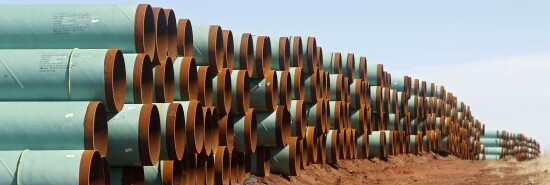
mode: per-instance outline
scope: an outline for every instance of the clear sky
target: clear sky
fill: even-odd
[[[189,18],[193,25],[216,24],[236,32],[247,32],[260,35],[278,36],[289,35],[315,36],[325,52],[332,51],[349,52],[368,57],[368,63],[382,63],[387,71],[393,75],[404,74],[445,85],[446,89],[458,96],[459,100],[471,105],[475,117],[485,123],[488,129],[505,129],[510,131],[521,132],[534,137],[544,145],[550,144],[549,106],[550,102],[550,18],[550,1],[484,0],[443,1],[439,0],[421,1],[349,1],[345,2],[329,1],[303,1],[297,0],[253,1],[231,0],[233,1],[187,0],[173,1],[96,0],[88,2],[99,3],[148,3],[154,6],[174,9],[178,18]],[[81,0],[5,0],[1,3],[19,4],[26,3],[89,3]]]

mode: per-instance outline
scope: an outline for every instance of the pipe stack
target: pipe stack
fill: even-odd
[[[416,154],[435,151],[454,155],[463,159],[494,160],[510,157],[528,161],[540,155],[540,146],[537,141],[523,134],[500,131],[485,131],[485,125],[474,117],[469,107],[442,86],[406,76],[393,75],[383,69],[383,64],[369,64],[366,57],[348,53],[323,51],[315,37],[290,36],[286,37],[262,36],[225,30],[219,25],[192,25],[189,19],[177,19],[173,10],[142,4],[129,5],[45,5],[1,6],[1,14],[15,19],[0,19],[3,26],[0,30],[0,77],[0,118],[0,157],[6,168],[0,175],[0,184],[39,182],[43,184],[141,184],[244,184],[244,179],[251,176],[268,176],[272,173],[296,176],[310,164],[335,164],[339,161],[366,158],[386,158],[390,155]],[[32,17],[24,12],[33,12]]]

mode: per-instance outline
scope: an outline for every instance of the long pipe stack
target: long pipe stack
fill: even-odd
[[[377,158],[410,153],[417,155],[433,151],[448,153],[464,159],[499,159],[510,155],[524,161],[540,155],[540,145],[533,139],[522,134],[485,130],[485,125],[473,117],[469,108],[443,87],[406,76],[393,76],[379,64],[368,63],[366,57],[347,53],[323,51],[315,37],[279,37],[259,36],[248,33],[234,33],[217,25],[193,26],[188,18],[177,20],[173,10],[139,5],[47,5],[1,6],[0,10],[6,19],[1,19],[0,38],[0,76],[0,118],[0,158],[6,169],[0,171],[0,184],[39,182],[43,184],[127,184],[131,183],[164,184],[244,184],[244,179],[252,175],[268,177],[271,173],[296,176],[310,164],[333,164],[346,159]]]

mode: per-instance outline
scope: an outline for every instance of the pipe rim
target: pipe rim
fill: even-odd
[[[292,96],[292,88],[290,87],[292,83],[292,79],[290,74],[288,70],[284,70],[286,71],[281,71],[280,83],[279,88],[279,99],[281,103],[279,104],[281,104],[289,108],[290,108],[291,104]],[[284,99],[284,103],[283,101]]]
[[[178,48],[177,37],[178,31],[176,19],[174,11],[171,9],[164,9],[167,25],[167,53],[168,57],[175,59],[177,55],[177,46]]]
[[[202,153],[202,145],[204,145],[204,136],[205,132],[204,117],[202,109],[203,107],[200,101],[193,100],[189,103],[187,111],[186,130],[186,134],[187,148],[189,153]]]
[[[293,51],[291,52],[295,55],[292,56],[292,62],[291,66],[296,67],[303,67],[303,59],[302,54],[303,56],[302,40],[300,36],[293,36],[291,40],[294,42],[290,44],[294,45],[293,46]]]
[[[347,77],[350,79],[355,79],[355,58],[354,53],[349,53],[347,54],[346,65],[347,63],[346,69]]]
[[[287,71],[290,67],[290,45],[289,38],[287,37],[280,37],[279,40],[279,47],[278,45],[279,53],[279,69],[282,71]]]
[[[315,163],[317,160],[317,155],[318,157],[317,150],[318,152],[317,146],[318,148],[317,140],[315,136],[316,131],[315,133],[316,127],[314,126],[308,126],[307,129],[307,137],[306,135],[307,148],[308,158],[307,159],[308,163]]]
[[[321,67],[324,66],[323,61],[323,56],[322,47],[318,46],[317,48],[316,46],[316,52],[317,56],[316,61],[317,59],[317,64],[319,68],[323,68]]]
[[[142,165],[146,166],[150,166],[155,165],[159,161],[160,151],[161,133],[159,112],[157,108],[154,104],[144,104],[140,111],[138,135],[139,156]]]
[[[219,132],[219,144],[223,146],[232,147],[234,146],[234,130],[233,119],[233,115],[229,114],[225,114],[218,122]],[[229,148],[230,151],[233,148]]]
[[[196,175],[196,162],[195,154],[187,153],[186,153],[184,158],[181,160],[182,170],[182,175],[183,173],[182,180],[182,184],[185,185],[194,185],[196,180],[195,181]]]
[[[171,58],[167,57],[165,62],[161,65],[157,65],[154,69],[155,71],[154,75],[155,75],[154,81],[155,98],[155,102],[160,103],[169,103],[173,102],[174,96],[174,71],[173,64]]]
[[[297,137],[291,137],[290,136],[288,145],[289,149],[289,175],[294,176],[298,176],[299,174],[300,162],[299,157],[301,154],[301,153],[298,148],[299,144],[298,142],[299,142]]]
[[[106,100],[105,104],[108,111],[120,112],[121,111],[125,101],[126,89],[126,85],[125,68],[124,59],[123,55],[121,51],[117,49],[109,49],[106,53],[104,61],[104,70],[105,96]]]
[[[80,162],[79,175],[79,184],[102,184],[106,181],[104,172],[104,168],[106,168],[103,163],[101,156],[98,151],[92,150],[85,150],[82,154]]]
[[[161,62],[166,61],[166,60],[168,52],[168,34],[167,19],[163,8],[157,7],[153,7],[153,12],[155,24],[156,33],[155,48],[155,53],[153,56],[153,62],[156,64],[164,64]]]
[[[360,78],[358,78],[364,81],[367,81],[367,68],[366,70],[367,66],[366,67],[367,63],[367,57],[363,56],[360,57],[359,72]]]
[[[338,142],[339,138],[340,138],[338,130],[333,130],[328,133],[329,134],[331,134],[331,153],[331,157],[330,162],[336,164],[338,163],[338,161],[340,154],[340,142]]]
[[[181,61],[181,65],[179,73],[180,82],[179,86],[180,88],[180,92],[182,100],[187,101],[193,100],[197,100],[198,96],[198,88],[194,88],[194,87],[198,87],[198,77],[197,66],[194,58],[192,57],[183,57]]]
[[[136,10],[134,26],[134,33],[135,47],[136,53],[146,53],[150,56],[154,56],[156,48],[155,43],[156,45],[156,33],[154,15],[152,8],[149,4],[139,4]]]
[[[250,105],[250,77],[248,71],[244,70],[238,70],[237,89],[237,106],[238,110],[237,112],[241,114],[245,114],[249,109]]]
[[[306,108],[303,100],[296,100],[296,104],[293,106],[296,106],[295,111],[296,109],[295,115],[296,113],[296,132],[298,136],[296,136],[300,139],[306,137],[306,125],[307,121],[306,114]]]
[[[294,92],[295,99],[302,100],[304,100],[305,92],[305,75],[303,70],[302,67],[295,67],[294,74],[293,82],[294,86],[293,88],[294,90],[293,94]]]
[[[195,177],[195,184],[206,184],[208,176],[207,172],[208,170],[207,161],[207,157],[205,154],[201,153],[199,154],[195,154],[196,160]]]
[[[268,112],[272,112],[276,110],[278,99],[278,85],[277,76],[276,72],[272,70],[268,70],[266,74],[265,75],[266,86],[265,95],[266,105],[266,109]]]
[[[267,73],[271,70],[271,42],[269,36],[258,36],[256,42],[256,50],[255,57],[256,55],[255,62],[256,62],[255,75],[256,78],[264,78]]]
[[[237,153],[237,151],[235,147],[231,147],[230,151],[230,157],[231,155],[230,164],[230,184],[237,184],[239,181],[240,172],[239,163],[241,163],[240,161],[242,160]],[[244,174],[243,175],[244,177]]]
[[[306,65],[304,66],[308,72],[316,70],[318,66],[317,61],[317,46],[315,37],[308,37],[307,40],[307,46],[306,52],[307,58]]]
[[[282,147],[286,146],[289,141],[288,140],[290,137],[290,122],[291,118],[290,117],[290,113],[286,106],[277,106],[276,111],[276,142],[277,146]]]
[[[230,180],[230,176],[231,158],[227,147],[225,146],[217,146],[217,151],[219,152],[215,153],[214,161],[215,159],[214,165],[215,177],[214,175],[215,181],[216,183],[227,184],[229,184]]]
[[[297,147],[300,151],[301,155],[300,156],[300,169],[305,169],[305,168],[307,165],[308,154],[307,151],[307,144],[304,144],[305,142],[306,137],[303,138],[298,140],[299,143]]]
[[[318,152],[317,163],[320,164],[325,164],[327,163],[326,156],[326,138],[325,134],[322,134],[318,135],[318,145],[319,143],[318,150],[319,150]]]
[[[97,150],[102,156],[106,156],[107,152],[108,144],[108,129],[105,110],[102,103],[98,101],[93,101],[88,104],[86,111],[83,125],[84,127],[84,150]]]
[[[223,68],[228,68],[231,73],[234,67],[234,44],[233,35],[231,30],[222,30],[223,38],[224,53],[224,57]]]
[[[166,138],[167,152],[170,159],[177,160],[181,160],[185,151],[185,141],[186,137],[185,128],[185,123],[184,112],[181,104],[175,103],[171,103],[168,107],[168,111],[166,118]]]
[[[335,101],[334,111],[335,129],[339,131],[341,131],[343,128],[343,120],[341,119],[343,116],[343,109],[342,102],[340,101]]]
[[[229,69],[227,68],[222,68],[218,74],[217,77],[217,101],[217,106],[216,106],[218,109],[220,114],[224,115],[230,113],[231,109],[232,97],[232,90],[231,73]]]
[[[241,39],[240,44],[241,42],[239,53],[240,51],[240,55],[239,65],[241,70],[245,70],[247,71],[250,78],[252,78],[254,71],[254,67],[253,69],[254,63],[254,43],[252,37],[250,33],[243,33]]]
[[[244,132],[245,140],[245,145],[247,153],[252,153],[256,152],[257,148],[257,124],[256,113],[254,109],[255,108],[249,108],[248,112],[245,115],[245,120],[244,124],[245,124],[244,128],[245,128]]]
[[[203,106],[207,107],[211,107],[213,104],[213,87],[212,80],[217,72],[214,68],[215,67],[205,66],[198,66],[198,97],[197,99],[203,103]]]
[[[338,138],[339,142],[337,143],[341,144],[339,146],[339,150],[340,150],[338,158],[341,159],[346,159],[347,153],[346,146],[346,142],[345,137],[346,139],[346,134],[345,130],[338,131],[339,133]]]
[[[108,161],[106,157],[101,157],[101,158],[103,165],[103,172],[105,179],[104,184],[107,185],[111,185],[111,174],[110,176],[111,172],[108,164]]]
[[[141,53],[137,54],[134,65],[133,74],[133,90],[134,102],[138,104],[148,104],[152,103],[153,97],[153,79],[154,81],[153,74],[153,70],[150,57],[146,54]]]
[[[211,25],[209,28],[208,42],[209,62],[209,66],[212,66],[217,71],[219,71],[223,66],[224,58],[225,56],[223,36],[221,27],[217,25]]]
[[[203,114],[203,120],[205,127],[204,141],[202,146],[202,150],[201,154],[203,154],[207,156],[209,156],[213,153],[211,153],[214,140],[214,129],[211,123],[213,122],[213,111],[211,107],[204,107],[202,108]],[[219,135],[215,135],[216,137]]]
[[[177,48],[178,54],[179,56],[188,57],[192,57],[193,55],[193,38],[192,25],[190,20],[188,19],[180,19],[178,20],[177,29]]]
[[[258,172],[257,176],[262,177],[268,177],[270,174],[270,151],[269,147],[258,147],[256,152],[257,154],[257,169],[256,169]]]
[[[336,74],[342,74],[342,60],[341,53],[339,52],[334,52],[333,55],[333,71],[334,69],[333,73]]]
[[[212,131],[212,135],[211,137],[213,138],[211,144],[210,149],[211,147],[211,151],[210,153],[211,155],[217,152],[217,146],[219,146],[219,133],[220,133],[218,125],[219,121],[219,112],[215,106],[211,107],[210,106],[212,120],[210,123],[213,129]]]
[[[162,183],[165,184],[177,184],[177,183],[182,181],[183,177],[183,170],[181,164],[172,160],[163,160],[162,171]]]

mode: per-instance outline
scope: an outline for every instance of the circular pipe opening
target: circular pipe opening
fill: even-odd
[[[223,66],[225,54],[224,47],[222,30],[220,26],[216,25],[212,25],[209,29],[208,44],[209,57],[210,65],[211,66],[217,71],[219,71]]]
[[[288,144],[289,150],[289,171],[291,176],[298,176],[299,172],[300,163],[300,159],[301,151],[299,147],[299,141],[297,137],[291,137],[289,140],[289,146]]]
[[[386,151],[386,135],[385,137],[386,133],[381,131],[380,132],[380,136],[379,140],[380,142],[380,146],[379,151],[381,152],[380,156],[385,159],[386,158],[387,158],[388,153]]]
[[[302,40],[300,36],[293,36],[291,40],[292,41],[293,49],[292,53],[293,53],[291,64],[292,67],[303,67],[303,51]]]
[[[182,62],[179,73],[180,83],[179,85],[180,89],[180,95],[183,101],[197,100],[198,94],[198,75],[196,63],[194,58],[192,57],[183,57],[181,61]]]
[[[171,103],[168,108],[168,112],[166,120],[167,125],[166,126],[166,130],[167,136],[166,140],[168,148],[168,154],[169,158],[174,159],[181,160],[183,156],[185,149],[185,140],[186,136],[185,129],[185,121],[184,112],[181,104]]]
[[[162,168],[162,178],[163,184],[177,184],[181,182],[182,182],[183,176],[183,170],[181,164],[181,163],[173,161],[174,160],[164,160],[163,163]]]
[[[155,18],[153,11],[150,5],[146,4],[139,4],[136,10],[135,20],[134,25],[134,31],[135,47],[136,53],[145,53],[150,56],[154,56],[156,48],[155,49],[156,39]]]
[[[294,82],[294,88],[293,86],[294,92],[294,99],[303,100],[304,100],[305,92],[305,78],[303,70],[301,67],[296,67],[294,71],[294,78],[292,79]]]
[[[232,97],[232,90],[231,73],[229,69],[225,68],[224,68],[218,73],[217,84],[217,104],[217,108],[219,108],[220,114],[224,115],[230,113],[231,109]]]
[[[236,96],[237,96],[236,100],[237,100],[236,104],[238,110],[233,110],[240,114],[246,114],[250,106],[250,78],[248,72],[245,70],[238,70],[237,81],[237,87],[233,87],[231,88],[236,88],[237,92]]]
[[[214,104],[212,102],[213,100],[213,87],[212,80],[214,76],[217,72],[215,68],[207,66],[198,66],[198,100],[202,102],[204,107],[210,107]]]
[[[228,68],[231,73],[234,67],[234,46],[233,35],[231,30],[224,30],[222,31],[223,37],[224,55],[224,59],[223,68]]]
[[[366,67],[367,63],[367,58],[365,56],[361,56],[359,62],[360,62],[359,67],[359,75],[361,76],[358,78],[364,81],[367,81],[367,68],[366,70],[367,66]]]
[[[349,77],[351,79],[355,79],[355,58],[353,53],[348,53],[346,61],[347,64],[346,69],[347,77]]]
[[[335,129],[339,131],[343,130],[343,126],[344,126],[342,117],[344,116],[344,112],[343,108],[342,103],[341,101],[335,101],[334,112],[334,121],[335,127],[332,129]]]
[[[265,92],[266,92],[265,96],[266,104],[266,108],[268,112],[272,112],[276,110],[278,99],[278,87],[277,74],[272,70],[268,70],[266,74],[265,73],[266,88]]]
[[[231,145],[232,150],[231,148],[230,152],[231,150],[230,157],[231,155],[230,164],[230,184],[237,184],[239,181],[240,172],[239,165],[241,163],[240,161],[242,160],[237,153],[237,151],[234,146],[233,148]],[[244,177],[244,174],[243,175]]]
[[[346,159],[347,154],[346,141],[347,134],[345,130],[341,130],[343,131],[339,131],[339,136],[338,138],[340,146],[339,148],[340,152],[339,159]]]
[[[334,52],[333,55],[333,74],[342,74],[342,57],[340,52]]]
[[[105,180],[104,183],[106,185],[111,185],[111,175],[110,175],[111,173],[107,158],[105,157],[101,157],[101,158],[103,165],[103,172]]]
[[[133,88],[134,102],[138,104],[148,104],[152,103],[153,95],[153,69],[150,57],[146,54],[137,54],[137,56],[134,64],[133,75]]]
[[[296,109],[295,107],[296,112],[294,113],[296,117],[296,128],[293,129],[295,129],[299,139],[306,137],[306,128],[307,124],[306,111],[306,107],[303,100],[297,100],[296,105],[295,103]]]
[[[209,107],[204,107],[202,108],[203,114],[203,120],[205,127],[204,140],[201,154],[203,154],[207,156],[210,156],[212,151],[213,141],[214,143],[214,137],[217,137],[218,135],[213,136],[214,132],[214,129],[212,124],[213,120],[213,113],[212,115],[213,110]]]
[[[290,74],[288,70],[284,71],[281,72],[281,73],[279,89],[279,99],[280,103],[278,103],[285,106],[289,109],[291,105],[292,95],[292,89],[291,85],[292,83],[292,79]]]
[[[240,51],[239,65],[241,70],[247,70],[249,77],[253,77],[252,76],[254,72],[254,43],[251,34],[247,33],[243,33],[241,39],[241,43],[239,53]]]
[[[104,172],[104,168],[109,168],[108,166],[104,166],[101,156],[98,151],[90,150],[83,151],[80,163],[79,176],[79,184],[102,184],[106,181]]]
[[[226,114],[218,121],[219,133],[219,145],[224,146],[233,147],[234,145],[234,134],[233,115],[231,114]]]
[[[205,125],[204,121],[203,108],[202,104],[198,101],[193,100],[189,104],[188,111],[186,112],[187,116],[186,125],[186,133],[187,149],[189,153],[202,153],[202,146],[204,145]]]
[[[195,154],[197,163],[196,162],[195,177],[195,184],[200,185],[206,184],[208,174],[207,170],[208,172],[207,166],[208,168],[207,161],[207,156],[203,154]]]
[[[211,150],[210,154],[212,155],[212,154],[216,153],[219,145],[219,133],[220,133],[218,125],[219,119],[219,112],[217,108],[215,107],[211,107],[211,117],[212,119],[210,123],[209,123],[212,128],[211,140],[210,145]]]
[[[230,173],[231,161],[230,154],[226,146],[218,146],[217,152],[214,157],[215,161],[214,167],[215,171],[215,183],[220,184],[229,184],[230,180]]]
[[[305,54],[307,57],[306,66],[305,64],[304,68],[306,71],[307,72],[313,72],[317,67],[318,66],[316,61],[317,53],[317,48],[316,41],[315,37],[308,37],[307,39],[306,54]]]
[[[257,122],[255,110],[251,107],[246,114],[245,117],[245,132],[244,134],[246,138],[245,139],[245,144],[247,153],[253,153],[256,151],[257,147]]]
[[[325,71],[325,78],[324,89],[325,87],[324,91],[325,93],[324,98],[328,100],[330,100],[330,89],[331,85],[330,78],[330,73],[327,71]]]
[[[84,120],[84,140],[85,150],[97,150],[102,156],[106,156],[107,152],[108,142],[108,129],[105,110],[102,103],[97,101],[93,101],[88,104]]]
[[[321,68],[322,68],[323,65],[324,67],[323,60],[323,55],[322,48],[320,47],[316,47],[317,58],[316,58],[318,62],[317,63],[318,67]]]
[[[166,61],[167,56],[168,52],[168,31],[167,24],[166,20],[167,20],[166,16],[164,13],[164,8],[154,7],[153,10],[154,18],[155,22],[156,36],[156,49],[155,54],[153,58],[153,62],[156,64],[162,64],[163,61]]]
[[[280,37],[279,40],[279,45],[278,49],[279,53],[279,69],[282,71],[287,71],[290,67],[290,43],[288,37]]]
[[[296,147],[300,149],[301,156],[300,157],[300,169],[305,169],[306,165],[307,167],[308,155],[307,148],[306,137],[299,139],[299,145]]]
[[[160,119],[158,110],[156,106],[152,104],[144,104],[141,109],[140,113],[138,135],[138,142],[140,158],[141,164],[145,166],[150,166],[154,165],[158,162],[160,154],[161,135],[160,130]]]
[[[155,102],[160,103],[169,103],[173,102],[174,96],[174,71],[173,64],[171,58],[167,57],[165,62],[161,65],[157,65],[154,69],[155,71],[154,76],[155,74]]]
[[[167,31],[167,54],[169,58],[175,59],[177,55],[177,37],[178,31],[176,19],[174,11],[171,9],[164,9],[165,19],[166,17]]]
[[[206,157],[206,177],[206,183],[207,185],[214,184],[215,182],[215,162],[214,155],[211,155]]]
[[[317,155],[318,157],[317,150],[318,152],[317,145],[317,138],[315,137],[315,133],[316,127],[314,126],[308,126],[307,129],[307,134],[306,138],[307,146],[308,157],[307,159],[308,163],[315,163],[317,160]]]
[[[337,164],[339,159],[341,147],[341,142],[339,142],[340,135],[340,131],[333,130],[328,134],[332,134],[331,139],[331,159],[331,163]]]
[[[324,134],[322,134],[318,136],[318,145],[319,143],[318,150],[319,150],[318,152],[317,163],[320,164],[326,164],[326,138]]]
[[[177,32],[177,47],[178,55],[181,56],[188,57],[192,57],[193,55],[193,38],[192,25],[190,20],[188,19],[180,19],[179,21],[178,19]]]
[[[104,61],[104,76],[106,105],[107,111],[112,112],[117,112],[121,111],[125,101],[126,89],[126,79],[124,58],[122,52],[117,49],[109,49],[106,53]]]
[[[276,115],[276,136],[277,134],[276,140],[277,146],[282,147],[286,146],[288,142],[288,139],[290,139],[290,127],[291,129],[290,123],[291,119],[290,117],[290,113],[287,108],[286,106],[277,106]]]
[[[181,162],[182,168],[182,175],[183,173],[182,180],[182,184],[185,185],[191,185],[195,184],[196,178],[196,162],[195,154],[187,153],[186,152],[185,156]]]

